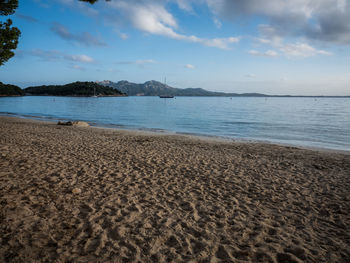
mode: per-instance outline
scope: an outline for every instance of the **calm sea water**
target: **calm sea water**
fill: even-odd
[[[156,97],[112,97],[90,98],[62,97],[46,97],[26,96],[24,97],[10,97],[0,98],[0,113],[56,120],[78,120],[89,121],[96,125],[132,129],[148,129],[173,132],[225,137],[227,138],[266,141],[300,146],[317,147],[350,151],[350,98],[269,98],[235,97],[231,98],[221,97],[177,97],[173,99],[163,99]]]

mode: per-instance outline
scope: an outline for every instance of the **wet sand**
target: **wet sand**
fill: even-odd
[[[0,116],[0,262],[344,262],[350,262],[350,155],[259,143],[220,142],[185,136],[162,135],[106,129],[59,126],[55,124]]]

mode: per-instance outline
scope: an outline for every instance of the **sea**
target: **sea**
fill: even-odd
[[[66,97],[41,96],[26,96],[22,97],[0,97],[0,114],[29,118],[53,121],[64,120],[77,120],[86,121],[95,126],[108,127],[121,129],[144,130],[163,133],[188,134],[223,138],[226,139],[275,143],[296,146],[346,151],[350,151],[350,98],[332,98],[322,97],[318,98],[302,97],[182,97],[169,98],[149,97]]]

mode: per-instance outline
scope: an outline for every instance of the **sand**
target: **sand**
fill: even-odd
[[[266,144],[212,141],[199,138],[183,136],[147,134],[116,130],[59,126],[55,124],[0,116],[0,262],[350,262],[350,155]]]

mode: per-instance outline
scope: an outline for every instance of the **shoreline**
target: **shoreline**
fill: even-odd
[[[112,124],[105,124],[95,123],[90,121],[82,120],[90,124],[90,128],[109,129],[119,131],[134,132],[138,132],[146,134],[161,135],[188,136],[188,137],[199,138],[210,141],[227,142],[250,143],[261,144],[276,145],[284,147],[289,147],[322,152],[333,153],[338,153],[348,155],[350,155],[350,150],[329,148],[319,147],[315,146],[297,145],[289,143],[276,142],[265,140],[238,138],[225,137],[221,136],[192,133],[184,133],[171,131],[167,130],[148,128],[135,128],[125,127],[125,129],[122,125]],[[5,117],[22,119],[35,121],[52,123],[56,123],[63,120],[67,121],[67,119],[59,118],[53,118],[41,117],[28,115],[21,115],[10,113],[0,113],[0,118]]]
[[[313,98],[317,99],[328,98],[346,98],[346,99],[350,98],[350,95],[343,95],[345,96],[337,95],[275,95],[261,94],[261,96],[257,95],[242,95],[238,94],[234,96],[226,95],[219,96],[215,95],[174,95],[174,97],[216,97],[237,98],[290,98]],[[60,97],[93,97],[91,96],[69,95],[49,95],[45,94],[39,95],[25,94],[23,95],[0,95],[0,97],[7,97],[18,96],[22,97],[27,96],[27,97],[34,96],[39,96]],[[100,97],[140,97],[139,95],[129,95],[125,94],[127,95],[107,95],[97,96]],[[142,95],[141,97],[158,97],[162,95],[160,95]]]
[[[267,144],[214,141],[190,136],[168,135],[90,127],[59,126],[53,123],[6,117],[0,117],[0,262],[40,262],[47,261],[68,262],[197,262],[348,262],[350,258],[350,191],[350,156],[339,153],[331,153]]]

